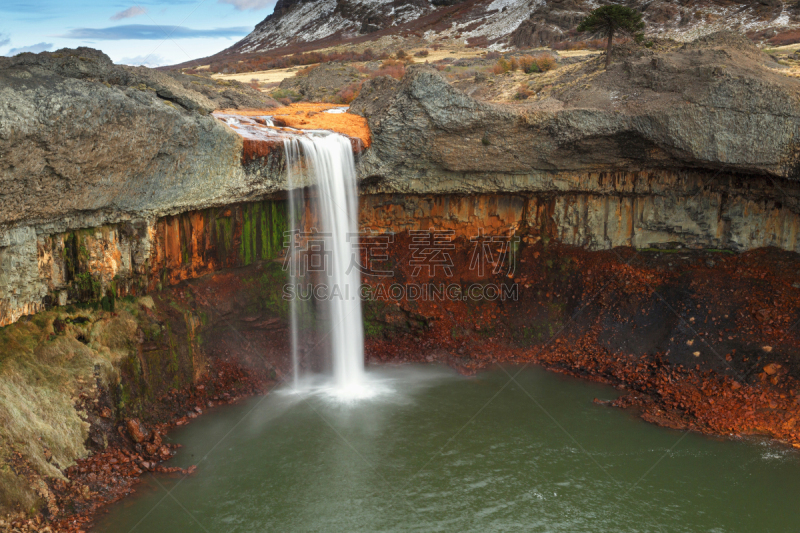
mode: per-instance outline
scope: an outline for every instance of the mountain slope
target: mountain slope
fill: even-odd
[[[462,40],[469,44],[498,48],[511,46],[526,47],[549,45],[561,41],[587,37],[575,34],[574,28],[586,13],[604,3],[593,0],[442,0],[401,2],[394,0],[279,0],[273,13],[257,25],[251,34],[221,54],[262,52],[321,41],[326,45],[392,34],[404,36],[415,35],[430,41],[441,38]],[[700,2],[652,0],[629,0],[626,4],[641,11],[647,24],[647,34],[686,40],[722,29],[732,29],[769,38],[775,33],[798,26],[798,3],[775,0],[705,0]]]

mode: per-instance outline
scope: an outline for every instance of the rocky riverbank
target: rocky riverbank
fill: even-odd
[[[468,375],[499,363],[513,375],[512,365],[539,364],[552,370],[613,385],[626,393],[612,405],[636,409],[645,420],[669,427],[731,437],[761,436],[800,447],[800,362],[794,356],[800,344],[797,275],[800,265],[797,255],[770,248],[739,254],[716,250],[664,249],[591,251],[561,244],[528,232],[512,256],[501,256],[502,241],[490,241],[494,258],[481,273],[474,261],[477,241],[470,241],[468,228],[447,238],[450,273],[439,268],[414,275],[413,246],[417,229],[399,230],[385,249],[386,257],[371,265],[391,276],[364,279],[373,297],[364,303],[368,364],[416,362],[444,363]],[[85,438],[87,450],[71,457],[78,462],[49,480],[38,472],[37,459],[54,467],[71,464],[69,451],[45,435],[39,451],[14,447],[6,466],[18,477],[9,486],[32,487],[31,500],[59,531],[84,530],[102,507],[130,493],[143,473],[166,471],[158,464],[171,455],[167,431],[216,406],[250,394],[262,394],[290,373],[286,304],[281,298],[283,274],[279,260],[258,261],[248,266],[225,269],[154,291],[151,298],[118,300],[113,311],[72,308],[45,312],[0,330],[5,362],[0,383],[8,383],[10,369],[30,378],[31,419],[48,420],[35,396],[48,393],[34,378],[46,356],[63,402],[63,418],[75,417],[86,433],[76,433],[76,446]],[[317,370],[323,363],[324,325],[303,332],[302,367]],[[426,299],[394,295],[396,286],[447,287],[438,297]],[[83,365],[67,364],[84,353],[69,354],[81,346],[103,358]],[[509,297],[495,297],[491,287],[507,287]],[[28,357],[9,354],[26,341]],[[40,496],[36,495],[37,480],[48,480]],[[75,375],[67,379],[61,368],[74,368]],[[1,405],[12,405],[6,396]]]
[[[150,471],[191,475],[160,464],[171,457],[176,446],[167,436],[170,428],[186,424],[209,409],[269,390],[286,375],[287,330],[285,304],[279,299],[280,287],[273,264],[262,263],[155,292],[150,297],[117,299],[110,310],[85,306],[69,306],[47,311],[0,329],[0,417],[4,422],[0,435],[4,444],[0,459],[0,505],[0,531],[39,531],[47,526],[56,531],[83,531],[104,506],[132,492],[140,477]]]

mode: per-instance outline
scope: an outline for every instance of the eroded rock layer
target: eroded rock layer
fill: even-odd
[[[501,105],[475,100],[451,86],[432,69],[415,68],[400,82],[384,77],[367,82],[346,119],[321,109],[279,111],[289,126],[319,127],[319,118],[342,122],[358,151],[369,145],[358,158],[363,223],[381,231],[397,231],[426,225],[466,229],[503,225],[567,244],[595,250],[619,246],[716,248],[740,252],[768,245],[798,252],[800,193],[797,178],[800,125],[799,82],[776,73],[773,63],[740,35],[718,34],[684,45],[657,50],[622,46],[608,72],[596,58],[538,76],[538,94],[524,103]],[[274,243],[243,252],[242,241],[264,239],[262,220],[286,188],[285,165],[281,137],[269,142],[247,138],[206,113],[214,107],[205,96],[159,74],[121,69],[94,51],[82,50],[13,58],[4,69],[0,89],[10,104],[0,109],[0,177],[6,185],[0,194],[0,325],[50,305],[145,291],[154,287],[277,253]],[[264,209],[248,222],[249,209]]]
[[[800,215],[785,206],[782,199],[764,183],[737,184],[737,176],[716,177],[709,182],[704,174],[623,173],[589,176],[580,180],[586,191],[542,194],[530,192],[462,195],[366,194],[361,196],[360,221],[361,229],[384,233],[433,229],[450,230],[461,236],[513,233],[521,237],[542,238],[592,250],[627,246],[643,249],[680,247],[740,251],[769,246],[800,252]],[[22,247],[5,248],[5,253],[24,251],[13,257],[16,267],[3,272],[15,273],[19,296],[6,294],[1,324],[11,323],[23,315],[53,305],[141,293],[223,269],[247,265],[259,260],[278,259],[284,252],[284,232],[288,229],[285,200],[268,200],[185,212],[160,218],[152,223],[144,221],[107,225],[98,228],[37,237],[34,232]],[[798,184],[788,184],[787,189],[797,194]]]

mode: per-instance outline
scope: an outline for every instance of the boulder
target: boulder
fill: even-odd
[[[142,443],[148,441],[151,437],[151,433],[139,420],[134,418],[127,421],[126,426],[129,434],[133,440],[137,443]]]
[[[769,69],[770,59],[742,36],[722,33],[658,52],[637,46],[618,47],[611,69],[604,71],[600,57],[531,79],[536,94],[522,106],[476,101],[449,84],[433,67],[413,66],[400,84],[378,79],[366,82],[350,110],[367,117],[373,134],[373,145],[361,169],[369,176],[395,180],[412,172],[430,184],[443,180],[452,183],[452,173],[510,173],[634,171],[645,169],[708,169],[796,180],[800,175],[798,140],[800,136],[800,82]]]
[[[352,66],[340,63],[326,63],[313,68],[306,74],[284,79],[280,85],[280,89],[298,91],[307,101],[318,102],[334,102],[338,92],[347,86],[361,81],[361,74]]]

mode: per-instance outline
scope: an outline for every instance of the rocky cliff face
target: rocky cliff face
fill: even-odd
[[[675,169],[696,168],[796,180],[800,153],[800,104],[797,98],[800,82],[772,71],[772,61],[741,37],[725,33],[698,42],[659,52],[641,48],[620,49],[611,70],[602,70],[599,58],[563,68],[534,81],[535,96],[518,105],[501,105],[478,101],[453,88],[432,68],[418,66],[400,83],[385,79],[367,82],[350,111],[367,117],[375,140],[370,160],[361,165],[365,173],[392,180],[403,176],[402,181],[413,187],[411,176],[423,178],[429,191],[435,186],[436,172],[462,173],[462,181],[497,174],[534,177],[557,172],[631,171],[646,168]],[[491,180],[482,179],[484,188],[499,186]],[[473,187],[465,184],[464,193]]]
[[[370,192],[439,193],[513,193],[548,208],[547,218],[558,227],[557,234],[567,243],[598,248],[626,245],[645,247],[671,242],[742,250],[769,245],[797,251],[800,208],[797,161],[800,112],[797,81],[772,72],[768,61],[743,38],[721,34],[661,53],[643,49],[619,51],[619,58],[609,71],[601,70],[597,60],[563,68],[559,73],[538,82],[538,95],[523,105],[500,105],[474,100],[449,85],[433,69],[417,68],[400,83],[384,77],[367,83],[350,110],[368,118],[374,143],[358,167]]]
[[[208,114],[220,103],[230,103],[231,97],[216,97],[186,88],[179,80],[154,70],[116,66],[103,54],[88,48],[0,59],[0,288],[0,326],[42,307],[46,297],[70,280],[64,272],[63,245],[53,247],[48,240],[55,234],[62,241],[70,230],[95,228],[103,243],[94,254],[96,265],[104,264],[102,278],[125,277],[141,269],[149,253],[148,235],[158,217],[191,209],[239,201],[278,188],[261,173],[246,173],[241,165],[242,138]],[[269,99],[249,101],[267,107],[274,103]],[[239,102],[247,102],[247,92],[240,94]]]
[[[775,73],[776,66],[741,37],[720,34],[697,42],[658,50],[621,48],[610,71],[602,70],[600,58],[568,66],[535,78],[535,97],[515,105],[480,102],[453,88],[433,70],[413,68],[402,82],[383,77],[367,83],[350,110],[367,118],[373,143],[359,158],[363,226],[382,231],[403,231],[428,225],[457,228],[495,227],[595,250],[620,246],[717,248],[742,251],[765,246],[800,251],[800,184],[797,172],[799,122],[798,81]],[[0,150],[4,188],[0,194],[0,326],[52,304],[137,293],[224,268],[276,257],[280,247],[274,229],[286,226],[279,197],[285,186],[282,144],[244,148],[241,137],[205,112],[214,106],[205,95],[147,70],[118,71],[105,60],[69,53],[18,57],[3,70],[1,90],[6,105],[0,109]]]

